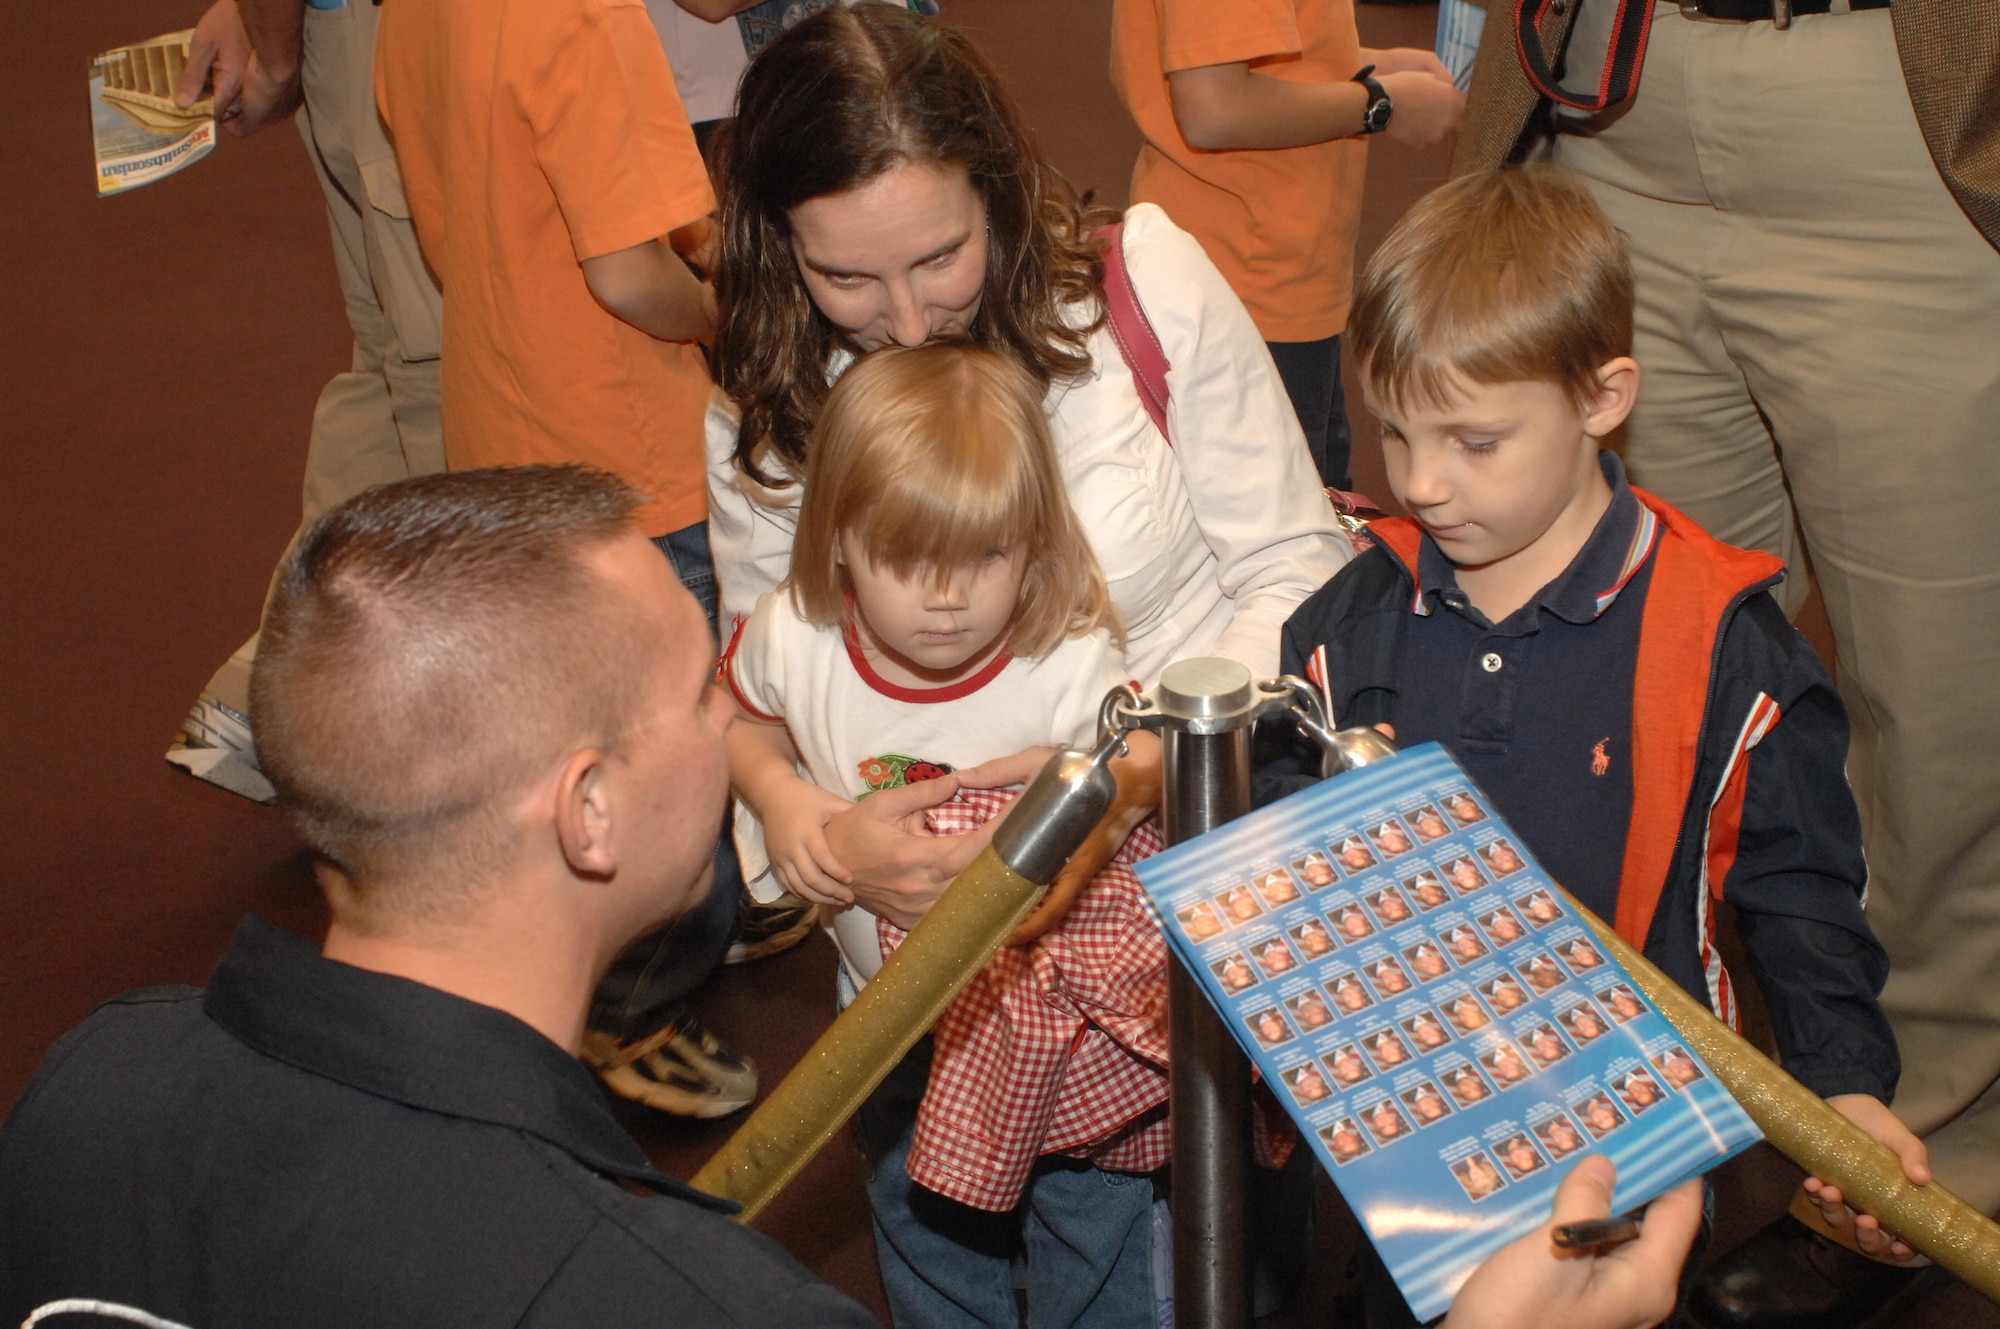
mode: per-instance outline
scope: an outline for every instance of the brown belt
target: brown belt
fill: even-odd
[[[1832,0],[1679,0],[1680,13],[1685,17],[1704,21],[1731,22],[1773,21],[1779,29],[1788,27],[1792,18],[1798,15],[1825,14],[1831,12]],[[1854,10],[1888,9],[1892,0],[1850,0],[1850,8]]]

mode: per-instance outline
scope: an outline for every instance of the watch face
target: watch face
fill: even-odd
[[[1388,97],[1384,96],[1371,102],[1367,109],[1365,120],[1366,131],[1372,133],[1381,131],[1389,124],[1393,110],[1393,104]]]

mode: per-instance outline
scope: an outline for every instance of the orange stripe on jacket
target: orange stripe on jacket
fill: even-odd
[[[1672,866],[1693,791],[1710,678],[1723,613],[1744,590],[1783,571],[1783,562],[1766,552],[1741,550],[1721,543],[1669,503],[1635,486],[1632,493],[1662,520],[1663,531],[1655,552],[1634,675],[1632,753],[1633,805],[1613,927],[1632,946],[1643,949]],[[1369,524],[1368,532],[1401,558],[1414,581],[1422,539],[1421,528],[1409,518],[1387,518]]]

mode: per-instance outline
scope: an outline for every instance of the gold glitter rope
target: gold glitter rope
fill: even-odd
[[[1041,898],[1045,888],[1012,871],[990,845],[955,880],[806,1055],[691,1181],[697,1189],[742,1204],[739,1222],[750,1223],[825,1144],[982,969]]]
[[[1688,1044],[1698,1052],[1775,1148],[1813,1175],[1836,1186],[1850,1207],[1875,1215],[1884,1227],[1994,1301],[2000,1301],[2000,1225],[1937,1182],[1917,1187],[1903,1173],[1900,1159],[1779,1067],[1672,980],[1571,895],[1561,891],[1568,903],[1589,925]]]

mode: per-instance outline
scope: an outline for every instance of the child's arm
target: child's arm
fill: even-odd
[[[732,787],[763,823],[766,850],[774,873],[790,892],[814,902],[845,908],[855,901],[846,884],[851,878],[827,845],[825,825],[850,806],[848,801],[801,778],[797,771],[798,753],[785,727],[752,715],[739,704],[736,719],[726,736]]]
[[[718,269],[721,240],[721,229],[714,215],[710,213],[674,230],[667,237],[668,246],[691,267],[699,280],[706,282],[712,281]]]
[[[1132,832],[1159,808],[1162,785],[1162,745],[1155,734],[1136,730],[1126,735],[1127,753],[1110,764],[1118,787],[1110,808],[1059,873],[1041,902],[1008,939],[1008,945],[1022,946],[1032,942],[1063,919],[1084,887],[1121,847]],[[1033,778],[1057,749],[1035,748],[958,772],[962,784],[969,788],[991,788],[1023,783]]]
[[[713,334],[716,314],[714,290],[699,280],[668,243],[653,239],[622,250],[582,260],[581,264],[588,289],[599,304],[616,318],[662,341],[708,341]]]
[[[1349,81],[1330,83],[1299,82],[1260,75],[1247,60],[1171,71],[1168,75],[1169,96],[1181,133],[1191,147],[1212,151],[1268,149],[1303,146],[1361,134],[1369,93],[1363,85]],[[1362,65],[1375,64],[1375,76],[1391,98],[1395,110],[1381,137],[1417,147],[1436,143],[1456,125],[1465,99],[1433,53],[1412,48],[1362,52]]]
[[[1780,706],[1779,719],[1739,760],[1747,761],[1735,857],[1723,881],[1724,898],[1736,908],[1738,929],[1770,1011],[1783,1063],[1790,1073],[1900,1158],[1913,1184],[1928,1184],[1930,1173],[1925,1145],[1884,1105],[1894,1091],[1900,1067],[1894,1037],[1877,999],[1889,968],[1886,954],[1869,926],[1860,901],[1866,874],[1859,819],[1844,772],[1850,736],[1843,706],[1816,656],[1768,597],[1759,595],[1737,612],[1717,667],[1719,673],[1758,679]],[[1846,1208],[1838,1189],[1809,1177],[1805,1188],[1832,1229],[1852,1229],[1863,1251],[1905,1260],[1914,1253],[1873,1219]],[[1737,716],[1710,717],[1736,732]]]

